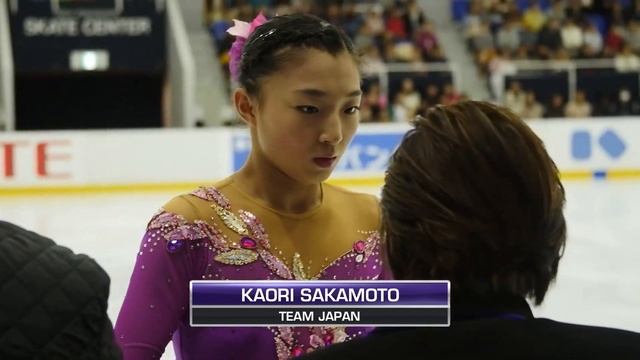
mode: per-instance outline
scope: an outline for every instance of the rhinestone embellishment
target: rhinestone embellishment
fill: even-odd
[[[249,232],[244,222],[230,211],[217,205],[212,205],[212,206],[222,221],[228,228],[237,233],[244,236],[248,236]]]
[[[306,280],[308,279],[306,274],[304,270],[304,266],[302,262],[300,254],[296,252],[293,257],[293,274],[295,279],[298,280]]]
[[[240,244],[242,248],[246,249],[250,249],[253,250],[257,248],[257,242],[253,239],[249,237],[245,236],[240,240]]]
[[[169,240],[166,245],[167,250],[171,253],[175,253],[179,251],[183,246],[184,244],[184,240],[179,239],[175,239],[173,240]]]
[[[254,251],[246,249],[235,249],[219,254],[214,257],[215,260],[221,263],[229,265],[245,265],[253,262],[257,260],[258,254]]]

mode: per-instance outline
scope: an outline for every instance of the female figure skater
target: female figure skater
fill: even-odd
[[[233,94],[235,109],[250,130],[253,148],[246,163],[238,172],[210,187],[203,187],[170,200],[151,220],[144,235],[126,296],[115,326],[116,338],[123,350],[125,359],[159,358],[171,339],[178,359],[287,359],[365,334],[368,328],[290,328],[209,328],[189,326],[189,281],[202,279],[225,280],[313,279],[350,280],[385,278],[378,243],[379,212],[376,197],[351,192],[323,183],[330,175],[358,127],[361,95],[357,55],[350,40],[336,27],[313,16],[303,15],[278,16],[268,21],[261,15],[250,24],[237,22],[230,32],[238,37],[231,50],[231,73],[239,85]]]

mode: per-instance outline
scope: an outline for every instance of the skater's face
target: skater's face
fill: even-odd
[[[327,52],[314,49],[300,49],[296,57],[279,71],[264,78],[260,83],[260,96],[251,99],[253,110],[252,120],[245,119],[251,128],[253,151],[257,151],[258,158],[268,162],[288,177],[305,184],[311,184],[326,180],[330,175],[356,131],[360,117],[359,109],[361,98],[359,70],[352,55],[345,51],[334,56]]]

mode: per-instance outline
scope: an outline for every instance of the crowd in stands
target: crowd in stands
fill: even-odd
[[[525,118],[630,115],[640,115],[640,107],[636,90],[621,86],[618,93],[594,96],[592,91],[552,92],[545,94],[509,78],[518,73],[515,60],[543,60],[566,61],[573,59],[611,59],[617,72],[631,74],[640,70],[640,0],[470,0],[462,23],[464,35],[482,72],[486,75],[493,98],[503,103]],[[409,76],[401,79],[395,89],[386,88],[374,74],[386,73],[388,63],[417,63],[442,62],[447,60],[440,45],[434,26],[416,0],[353,1],[267,0],[206,0],[206,20],[215,44],[223,71],[228,75],[228,55],[233,39],[226,31],[233,24],[232,19],[251,21],[260,11],[269,16],[300,12],[315,14],[341,27],[353,40],[362,55],[363,74],[373,75],[373,81],[365,84],[361,112],[363,122],[401,122],[410,119],[436,104],[450,104],[466,97],[454,88],[451,80],[425,83]]]
[[[548,105],[541,104],[536,98],[535,92],[524,90],[519,81],[512,81],[504,97],[504,104],[517,114],[526,119],[555,118],[585,118],[595,116],[609,116],[640,115],[640,101],[632,96],[630,89],[623,87],[619,89],[618,93],[607,96],[603,96],[598,102],[594,103],[589,101],[585,92],[583,89],[577,89],[574,97],[567,102],[562,94],[555,93],[551,95]]]
[[[482,72],[487,75],[493,98],[506,104],[516,106],[515,110],[525,116],[541,113],[535,92],[518,89],[521,85],[511,84],[508,91],[504,92],[507,77],[517,73],[517,68],[513,60],[549,60],[560,62],[575,59],[611,59],[613,68],[619,73],[631,73],[640,71],[640,0],[535,0],[527,1],[505,0],[470,0],[467,15],[463,21],[464,34]],[[596,97],[577,88],[574,97],[567,102],[561,94],[550,95],[542,113],[550,117],[565,116],[569,117],[590,116],[601,116],[639,114],[634,93],[622,87],[617,94],[606,94]],[[589,95],[596,104],[591,105]],[[531,108],[526,108],[525,103],[529,103]]]
[[[379,83],[375,82],[364,89],[364,94],[360,108],[361,112],[362,122],[405,122],[409,119],[413,119],[417,115],[425,115],[427,110],[431,107],[440,104],[453,104],[465,99],[465,95],[459,93],[451,83],[447,83],[442,86],[434,83],[429,83],[422,89],[417,88],[415,83],[412,78],[407,77],[402,80],[400,89],[393,94],[392,99],[393,101],[389,104],[386,96],[382,95]]]
[[[638,55],[640,51],[640,1],[624,0],[554,0],[544,1],[534,0],[528,1],[528,6],[521,7],[522,1],[508,0],[472,0],[469,4],[469,12],[463,21],[465,34],[469,42],[469,46],[475,51],[477,61],[487,69],[495,56],[504,56],[515,59],[563,59],[615,58],[619,62],[623,71],[638,71]]]
[[[372,1],[255,0],[239,1],[217,0],[207,0],[205,4],[208,25],[216,47],[222,68],[228,73],[228,53],[234,38],[225,32],[233,23],[233,19],[250,22],[259,12],[263,12],[267,17],[299,12],[311,13],[340,26],[352,39],[362,55],[363,74],[377,74],[386,72],[386,63],[418,63],[445,62],[446,58],[440,45],[433,26],[416,0]],[[386,94],[379,82],[366,88],[361,108],[362,120],[366,122],[407,121],[405,117],[417,114],[434,98],[458,99],[457,93],[450,84],[441,90],[437,84],[430,95],[417,90],[409,90],[410,77],[398,94]]]

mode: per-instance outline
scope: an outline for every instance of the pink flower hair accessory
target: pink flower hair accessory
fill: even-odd
[[[261,11],[250,23],[234,19],[234,26],[228,29],[226,32],[236,37],[235,41],[233,43],[229,52],[229,65],[231,76],[234,81],[238,80],[240,68],[240,64],[242,53],[244,46],[252,32],[259,26],[267,22],[268,20]]]

